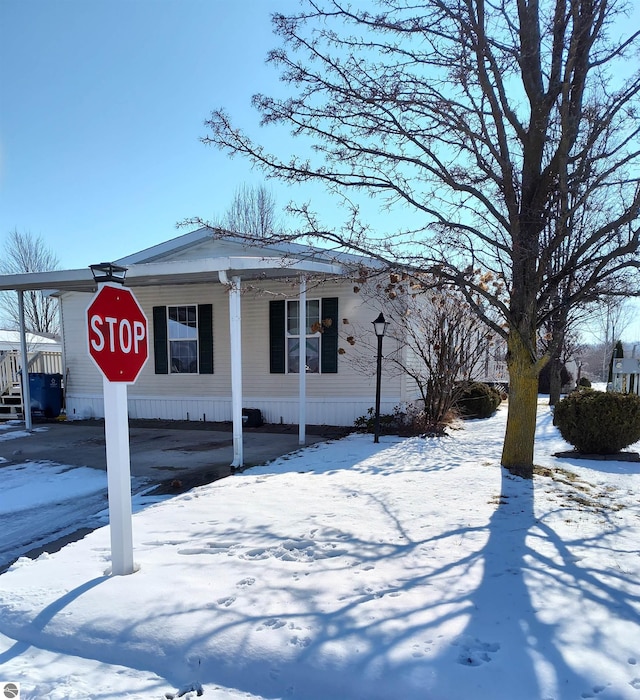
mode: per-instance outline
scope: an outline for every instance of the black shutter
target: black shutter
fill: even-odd
[[[198,307],[198,327],[199,371],[200,374],[213,374],[214,370],[213,363],[213,308],[211,304],[200,304]]]
[[[153,307],[153,327],[154,339],[153,341],[154,351],[155,374],[168,374],[168,369],[167,324],[167,315],[165,306]]]
[[[321,300],[321,321],[325,322],[330,320],[330,324],[323,323],[323,330],[321,340],[321,373],[338,373],[338,298],[326,298]]]
[[[285,374],[285,327],[286,322],[285,313],[285,300],[275,300],[269,302],[269,326],[270,348],[270,373]]]

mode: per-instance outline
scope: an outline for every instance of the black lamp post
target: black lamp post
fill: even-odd
[[[104,262],[97,264],[89,265],[96,283],[115,282],[123,284],[126,276],[127,268],[110,262]]]
[[[381,312],[377,318],[372,322],[377,339],[377,361],[376,384],[375,422],[374,425],[374,443],[379,443],[380,421],[380,405],[381,383],[382,349],[382,343],[388,323]]]

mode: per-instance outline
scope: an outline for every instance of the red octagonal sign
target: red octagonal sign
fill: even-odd
[[[120,286],[104,284],[94,297],[87,310],[89,353],[106,379],[112,382],[134,383],[148,357],[148,330],[147,319],[131,291]]]

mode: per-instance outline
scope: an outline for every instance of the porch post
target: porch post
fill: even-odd
[[[28,355],[26,339],[25,317],[24,306],[24,294],[23,290],[17,290],[18,298],[21,355],[22,361],[21,366],[22,384],[23,413],[25,421],[25,429],[30,432],[32,428],[31,403],[28,364],[29,360]]]
[[[231,466],[237,468],[243,466],[243,438],[242,405],[243,398],[242,383],[242,349],[240,277],[234,276],[231,281],[229,293],[230,337],[231,363],[232,412],[233,430],[233,461]]]
[[[306,276],[301,274],[300,278],[299,301],[299,445],[305,445],[306,439],[306,329],[307,325],[306,302]]]

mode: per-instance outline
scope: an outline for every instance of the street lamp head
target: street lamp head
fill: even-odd
[[[386,328],[389,324],[386,322],[382,312],[381,312],[377,318],[372,322],[376,336],[381,337],[385,336]]]
[[[92,272],[95,283],[112,282],[116,282],[123,284],[125,279],[127,268],[110,262],[103,262],[98,264],[94,264],[89,266]]]

